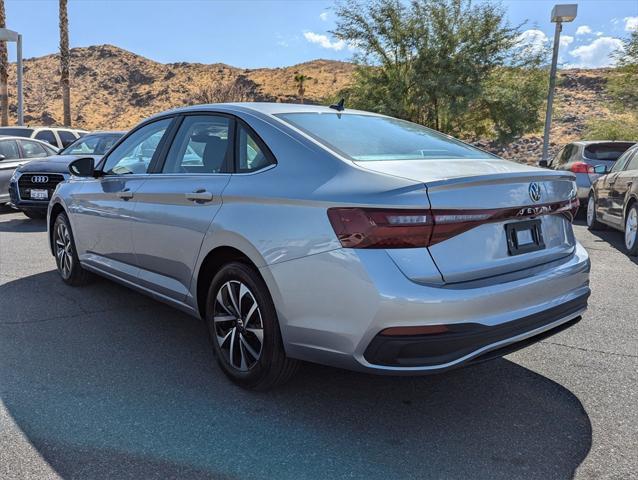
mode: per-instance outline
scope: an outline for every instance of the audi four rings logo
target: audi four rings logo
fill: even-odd
[[[532,182],[529,186],[529,195],[532,201],[535,202],[539,202],[541,199],[542,194],[541,191],[541,186],[536,182]]]
[[[32,177],[32,182],[35,183],[47,183],[49,179],[48,180],[48,176],[41,175],[37,175]]]

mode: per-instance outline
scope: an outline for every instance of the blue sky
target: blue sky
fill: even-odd
[[[211,63],[221,62],[244,68],[287,66],[317,58],[349,60],[354,52],[342,42],[337,42],[328,32],[335,28],[334,2],[321,0],[105,0],[69,0],[70,40],[72,47],[110,43],[160,62],[177,62],[181,61]],[[564,66],[598,67],[610,65],[609,53],[617,48],[632,28],[638,28],[638,0],[580,0],[578,17],[575,21],[564,25],[560,56]],[[8,27],[23,33],[25,58],[56,52],[58,46],[57,0],[5,0]],[[553,25],[549,20],[551,8],[556,2],[552,0],[503,0],[509,21],[515,25],[525,22],[523,40],[534,45],[549,45],[553,34]]]

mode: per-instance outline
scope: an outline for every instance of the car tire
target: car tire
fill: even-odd
[[[24,215],[31,219],[36,220],[38,220],[45,219],[47,215],[46,212],[35,211],[31,210],[23,210]]]
[[[90,273],[83,268],[80,264],[76,249],[73,235],[69,220],[65,213],[60,213],[55,219],[52,234],[52,242],[57,269],[60,276],[65,283],[74,286],[80,286],[89,283],[90,277]]]
[[[297,370],[299,362],[286,356],[283,345],[276,311],[265,282],[253,268],[241,262],[231,262],[222,267],[214,277],[208,291],[205,318],[214,352],[222,370],[231,381],[244,388],[264,391],[283,384],[289,380]]]
[[[594,195],[590,194],[587,204],[586,217],[587,228],[591,231],[600,230],[604,229],[606,226],[597,220],[596,211],[596,201]]]
[[[638,255],[638,203],[634,203],[629,209],[625,218],[625,229],[624,234],[625,244],[625,248],[628,255],[633,256]]]

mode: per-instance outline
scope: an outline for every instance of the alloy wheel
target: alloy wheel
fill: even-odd
[[[70,233],[67,226],[63,223],[58,223],[55,232],[55,238],[56,260],[58,268],[63,278],[68,279],[71,275],[73,264],[73,248]]]
[[[628,213],[625,226],[625,245],[628,250],[632,250],[637,241],[638,233],[638,209],[634,208],[631,208]]]
[[[595,202],[593,196],[590,195],[588,202],[587,211],[587,225],[591,227],[593,224],[595,217]]]
[[[213,319],[215,336],[221,351],[230,366],[240,371],[248,371],[257,363],[261,356],[263,344],[263,322],[259,305],[250,289],[242,282],[235,280],[231,280],[224,283],[217,292],[213,312]]]

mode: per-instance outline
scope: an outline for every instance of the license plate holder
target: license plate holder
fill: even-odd
[[[30,198],[33,200],[48,200],[48,190],[44,189],[31,189],[30,192]]]
[[[531,220],[506,224],[505,227],[509,255],[513,256],[528,253],[535,251],[544,249],[545,245],[542,232],[540,219],[535,220]]]

